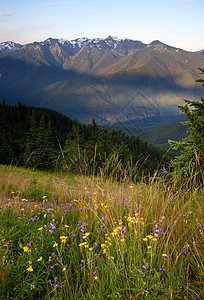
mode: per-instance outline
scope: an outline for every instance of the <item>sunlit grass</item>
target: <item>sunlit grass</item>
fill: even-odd
[[[150,179],[148,183],[115,183],[101,177],[91,178],[71,175],[49,174],[17,168],[0,166],[0,199],[1,203],[0,220],[0,294],[7,299],[161,299],[193,299],[204,294],[204,279],[203,198],[202,191],[196,190],[188,190],[183,187],[177,190],[158,179]]]

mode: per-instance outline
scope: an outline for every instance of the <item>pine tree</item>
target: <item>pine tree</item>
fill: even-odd
[[[0,163],[2,164],[6,164],[13,163],[11,162],[15,159],[13,153],[13,152],[7,141],[5,134],[5,130],[1,131],[0,132]]]
[[[176,151],[180,146],[181,150],[181,155],[177,157],[174,163],[174,168],[178,171],[184,176],[188,176],[193,175],[194,181],[199,185],[204,183],[204,100],[203,98],[199,101],[184,100],[186,104],[182,106],[178,106],[181,111],[185,113],[187,120],[184,124],[189,126],[189,136],[181,141],[183,142],[168,141],[170,144]],[[201,82],[204,88],[204,80],[202,79],[197,80],[197,82]],[[203,75],[204,75],[204,69],[200,69]],[[192,107],[194,109],[189,109]]]
[[[15,158],[14,155],[12,148],[13,144],[12,131],[12,127],[9,121],[8,114],[7,112],[8,108],[5,102],[5,100],[4,99],[2,104],[0,104],[0,163],[5,164],[11,163]]]
[[[36,111],[32,110],[32,116],[30,122],[30,130],[27,135],[26,147],[25,154],[25,165],[29,167],[34,167],[36,163],[35,162],[35,154],[36,146],[37,134],[36,119],[35,112]]]
[[[72,126],[72,130],[68,135],[67,133],[67,138],[65,142],[64,150],[65,158],[68,164],[69,169],[70,171],[76,173],[74,172],[84,173],[86,166],[85,153],[83,145],[82,147],[83,142],[83,138],[82,133],[80,130],[79,126],[77,124]]]
[[[45,170],[51,170],[54,168],[55,158],[52,141],[51,132],[49,127],[49,125],[47,129],[45,122],[44,117],[43,115],[40,121],[38,132],[36,140],[36,145],[35,156],[34,154],[36,166],[38,169]]]

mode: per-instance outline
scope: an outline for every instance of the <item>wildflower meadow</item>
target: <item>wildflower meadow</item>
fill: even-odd
[[[175,176],[174,183],[170,185],[158,177],[145,178],[138,183],[126,182],[114,182],[99,176],[92,177],[43,173],[43,172],[8,166],[0,166],[0,293],[1,299],[102,299],[201,299],[204,294],[204,262],[203,213],[204,205],[202,190],[187,186],[183,183],[178,186]]]

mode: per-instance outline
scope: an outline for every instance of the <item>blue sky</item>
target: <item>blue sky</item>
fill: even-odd
[[[9,40],[23,44],[35,41],[42,41],[50,37],[55,38],[62,38],[70,40],[80,37],[94,38],[95,37],[104,38],[109,35],[138,40],[148,44],[154,40],[159,40],[169,45],[191,51],[204,49],[204,27],[203,22],[204,0],[104,0],[100,1],[96,0],[36,0],[0,0],[0,42],[9,41]]]

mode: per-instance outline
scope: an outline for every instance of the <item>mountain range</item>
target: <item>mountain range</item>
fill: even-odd
[[[167,45],[159,41],[154,41],[148,45],[138,41],[118,38],[109,36],[105,39],[97,39],[80,38],[71,41],[50,38],[42,42],[36,42],[24,45],[11,42],[0,43],[0,98],[5,98],[7,102],[12,103],[20,101],[32,106],[50,108],[63,113],[74,119],[87,123],[94,117],[99,124],[112,126],[130,123],[132,125],[156,123],[162,120],[178,117],[180,113],[176,105],[182,104],[184,99],[199,100],[202,95],[201,85],[194,80],[201,78],[199,68],[204,68],[204,59],[203,50],[196,52],[190,52]]]

